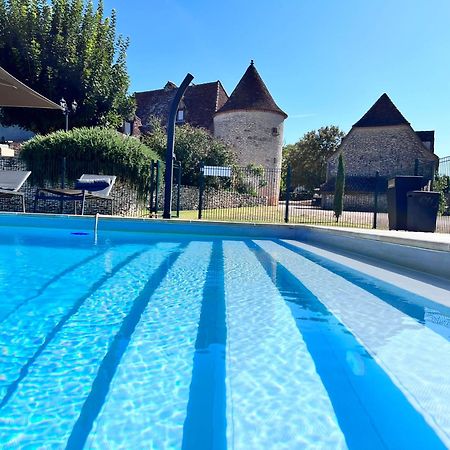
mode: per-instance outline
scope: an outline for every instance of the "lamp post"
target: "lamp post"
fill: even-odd
[[[61,98],[60,103],[60,105],[62,109],[63,114],[65,117],[65,130],[67,133],[68,129],[68,118],[70,113],[75,113],[78,105],[76,101],[74,100],[73,99],[70,109],[66,102],[64,98]]]
[[[163,217],[165,219],[170,219],[171,217],[172,189],[173,183],[173,167],[174,153],[175,131],[175,122],[177,110],[182,97],[194,77],[189,73],[188,73],[178,89],[172,102],[167,123],[167,142],[165,162],[165,189]]]

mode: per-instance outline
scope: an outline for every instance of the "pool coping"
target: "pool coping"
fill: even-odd
[[[259,223],[174,219],[134,218],[98,215],[99,231],[149,232],[160,233],[215,235],[231,237],[286,239],[294,239],[313,244],[350,252],[363,256],[367,256],[446,279],[450,280],[450,234],[419,233],[403,231],[359,229],[302,224]],[[79,228],[85,230],[94,230],[95,216],[84,216],[32,213],[0,213],[0,226],[36,226],[36,219],[41,222],[40,227],[51,226],[54,219],[59,219],[58,228]],[[19,217],[22,223],[16,222]]]

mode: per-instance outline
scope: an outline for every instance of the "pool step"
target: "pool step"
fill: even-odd
[[[2,301],[0,312],[0,324],[24,303],[42,294],[46,287],[56,279],[65,274],[67,269],[71,267],[78,267],[87,262],[86,259],[97,256],[99,252],[84,248],[72,249],[67,253],[67,249],[55,247],[51,249],[51,258],[42,261],[42,265],[36,264],[36,260],[42,258],[42,252],[49,250],[37,245],[28,246],[16,243],[10,246],[0,245],[0,297]]]
[[[136,256],[111,277],[96,287],[57,333],[47,347],[31,366],[28,374],[18,386],[17,390],[1,411],[0,422],[0,434],[4,444],[25,447],[31,444],[48,448],[50,444],[61,448],[65,445],[79,414],[84,401],[88,395],[100,364],[136,297],[149,279],[164,263],[168,256],[178,249],[178,245],[169,243],[150,246],[143,250],[141,245],[137,255],[135,246],[130,246],[124,253],[125,258],[135,254]]]
[[[273,242],[260,240],[255,242],[303,283],[327,308],[362,344],[412,406],[404,411],[401,416],[390,413],[397,410],[395,405],[387,405],[373,416],[382,435],[391,439],[395,448],[443,448],[450,445],[450,404],[446,401],[450,387],[448,373],[450,373],[450,344],[446,339],[420,324],[415,320],[372,294],[304,257]],[[389,416],[392,420],[382,420]],[[436,436],[437,434],[444,444]]]
[[[181,448],[183,428],[188,401],[197,332],[202,302],[202,293],[206,278],[211,254],[211,243],[192,242],[178,259],[152,296],[133,335],[112,382],[108,396],[88,438],[87,447],[96,449],[113,448],[121,448],[126,442],[126,447],[131,449],[152,448]]]
[[[367,377],[369,371],[384,374],[374,361],[370,361],[366,351],[359,343],[345,328],[325,307],[314,294],[310,291],[281,264],[255,244],[247,243],[277,287],[290,309],[291,313],[313,359],[317,371],[332,403],[339,424],[345,436],[346,442],[349,448],[369,450],[383,450],[387,447],[379,434],[359,397],[356,393],[359,380],[364,380],[370,391],[374,385],[375,376]]]
[[[227,360],[226,364],[227,390],[227,427],[228,447],[235,449],[273,449],[312,448],[321,441],[321,448],[338,449],[347,447],[327,393],[316,371],[314,362],[298,330],[289,308],[278,290],[256,257],[243,242],[225,241],[224,246],[225,276],[225,292],[227,316]]]
[[[0,342],[9,342],[9,353],[0,359],[0,404],[2,408],[7,400],[6,396],[11,394],[11,385],[24,375],[24,370],[42,349],[47,345],[49,337],[56,326],[70,311],[76,303],[84,298],[99,281],[112,264],[119,264],[128,256],[137,250],[135,246],[128,251],[120,254],[112,249],[106,253],[90,259],[76,270],[64,273],[55,283],[47,285],[47,289],[42,291],[40,295],[32,296],[12,313],[0,324]],[[72,286],[66,290],[64,286]]]
[[[214,241],[211,257],[203,290],[201,310],[196,340],[191,382],[189,392],[189,400],[183,428],[183,435],[182,450],[226,450],[227,446],[226,435],[226,400],[225,377],[226,325],[226,316],[224,286],[223,248],[220,242]]]

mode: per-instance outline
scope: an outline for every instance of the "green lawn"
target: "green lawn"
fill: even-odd
[[[337,224],[332,211],[318,209],[292,208],[289,215],[289,223],[299,223],[332,226],[372,228],[373,213],[361,212],[344,212]],[[277,206],[269,207],[258,207],[226,208],[222,209],[204,210],[202,213],[202,220],[223,221],[247,222],[258,223],[284,223],[284,207]],[[188,211],[180,211],[180,218],[187,220],[196,220],[198,217],[198,210],[190,210]]]

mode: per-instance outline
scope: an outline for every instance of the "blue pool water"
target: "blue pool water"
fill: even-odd
[[[450,445],[450,311],[414,294],[328,260],[294,241],[110,232],[100,233],[97,238],[85,230],[0,228],[0,448],[41,449],[230,449],[449,449]]]

